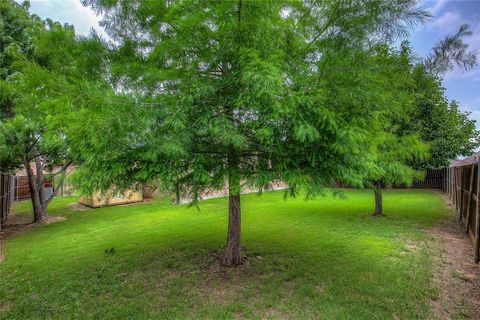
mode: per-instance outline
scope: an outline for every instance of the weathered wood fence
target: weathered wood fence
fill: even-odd
[[[444,189],[445,170],[443,169],[430,169],[426,170],[425,175],[423,180],[415,180],[413,183],[411,187],[414,188],[419,188],[440,189]]]
[[[0,230],[7,217],[10,211],[11,205],[13,201],[13,191],[12,176],[5,174],[0,173]]]
[[[443,168],[445,177],[442,189],[447,193],[453,204],[458,215],[458,219],[463,222],[465,231],[473,242],[475,261],[479,263],[480,257],[480,174],[478,164],[457,167]]]
[[[30,191],[29,184],[27,176],[14,176],[12,181],[14,193],[13,192],[14,201],[18,201],[30,199]],[[47,194],[53,192],[53,184],[52,180],[47,177],[45,179],[44,186]],[[61,186],[63,192],[64,185]],[[36,176],[33,177],[36,178]]]

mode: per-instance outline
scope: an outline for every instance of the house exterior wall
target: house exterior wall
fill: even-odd
[[[229,193],[228,184],[226,181],[222,189],[208,189],[203,191],[199,196],[199,200],[205,200],[215,198],[226,197]],[[272,181],[269,185],[265,190],[283,190],[288,188],[288,186],[285,182],[281,181]],[[192,197],[188,191],[180,197],[180,203],[188,203],[192,201]],[[242,186],[242,194],[245,194],[258,192],[258,189],[254,188],[250,188],[246,186]]]

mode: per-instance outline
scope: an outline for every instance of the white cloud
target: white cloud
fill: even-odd
[[[480,22],[478,22],[476,26],[474,25],[472,25],[473,35],[467,39],[467,41],[472,49],[475,49],[480,51]]]
[[[425,6],[426,4],[428,8],[434,17],[435,16],[441,12],[441,11],[445,6],[448,2],[448,0],[438,0],[434,1],[425,1]]]
[[[95,29],[100,35],[107,36],[103,28],[99,26],[98,22],[100,21],[101,17],[95,15],[95,13],[89,8],[83,6],[79,0],[30,0],[31,5],[30,12],[39,15],[42,19],[50,18],[55,21],[58,21],[62,23],[68,23],[74,25],[77,33],[83,35],[88,35],[91,28]]]
[[[446,80],[464,80],[478,82],[479,84],[479,89],[480,87],[480,70],[477,66],[475,69],[467,71],[463,71],[456,67],[452,72],[445,74],[447,75],[443,78]]]
[[[428,24],[429,27],[447,33],[455,31],[464,22],[461,16],[458,12],[451,11],[447,11],[437,18],[435,18],[432,22]]]
[[[461,15],[457,12],[447,11],[445,13],[430,23],[429,27],[444,35],[438,39],[439,41],[443,36],[456,33],[461,25],[466,23],[470,25],[473,35],[468,37],[464,37],[464,41],[469,45],[469,50],[480,52],[480,22],[474,20],[470,20]],[[465,72],[457,68],[456,68],[445,76],[445,80],[462,80],[478,82],[480,89],[480,67],[478,66],[472,70]]]

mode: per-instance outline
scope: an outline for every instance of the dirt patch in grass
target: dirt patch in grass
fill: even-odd
[[[230,268],[220,266],[220,259],[224,249],[210,253],[207,259],[198,264],[200,267],[198,272],[203,278],[201,285],[190,288],[197,297],[202,299],[210,305],[214,306],[231,307],[238,301],[242,301],[245,305],[244,307],[252,312],[233,311],[233,318],[236,319],[297,319],[292,315],[293,311],[290,309],[289,303],[301,284],[294,280],[290,281],[286,280],[277,287],[278,293],[275,297],[277,303],[271,304],[264,302],[268,295],[264,290],[255,285],[266,281],[266,279],[274,279],[280,277],[282,272],[270,271],[266,273],[260,272],[262,264],[268,263],[263,256],[256,254],[250,254],[244,249],[243,263],[238,266]],[[320,283],[314,287],[315,294],[319,296],[324,294],[326,287],[324,283]]]
[[[13,306],[13,304],[9,302],[4,302],[0,303],[0,314],[5,313],[7,313]]]
[[[5,259],[4,244],[6,240],[18,234],[26,232],[35,228],[39,227],[40,225],[32,222],[32,217],[23,215],[17,215],[13,213],[9,215],[5,225],[2,226],[0,233],[0,263]],[[46,224],[62,221],[66,219],[64,216],[47,216]]]
[[[19,234],[37,227],[41,224],[32,223],[32,217],[28,216],[11,214],[8,218],[0,233],[0,239],[5,240],[17,234]],[[60,221],[66,220],[65,216],[47,216],[47,220],[45,224],[48,224]]]
[[[431,302],[431,307],[433,312],[432,319],[480,319],[480,266],[474,262],[473,250],[471,242],[464,229],[453,213],[452,207],[452,216],[446,221],[429,229],[428,232],[434,239],[435,248],[433,278],[434,284],[438,289],[438,293]]]

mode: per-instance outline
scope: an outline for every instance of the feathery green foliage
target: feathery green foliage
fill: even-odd
[[[462,24],[454,35],[447,35],[444,39],[437,42],[432,49],[432,51],[424,60],[423,64],[425,65],[426,69],[433,73],[444,74],[453,70],[455,66],[456,66],[462,70],[469,70],[477,65],[477,60],[478,52],[474,51],[468,51],[468,44],[463,41],[463,38],[473,35],[468,24]]]
[[[90,124],[74,133],[83,161],[82,185],[87,189],[127,188],[136,183],[156,178],[171,186],[181,186],[185,194],[196,201],[202,191],[223,186],[228,181],[230,196],[239,196],[242,183],[263,190],[274,180],[286,181],[291,195],[295,195],[299,186],[305,188],[307,196],[312,196],[337,181],[360,187],[374,164],[370,150],[372,130],[381,119],[379,115],[390,107],[383,103],[384,94],[378,86],[379,79],[372,65],[369,49],[372,43],[401,34],[409,25],[424,21],[428,14],[414,6],[414,1],[386,1],[382,0],[354,1],[263,1],[249,0],[227,1],[165,1],[89,0],[83,2],[103,14],[102,24],[116,44],[109,58],[111,63],[109,78],[117,93],[116,98],[104,94],[96,104],[105,107],[94,121],[82,119]],[[239,208],[239,199],[235,198],[231,208]]]
[[[1,37],[2,38],[0,92],[0,171],[14,171],[21,167],[26,169],[29,180],[30,193],[33,202],[37,203],[34,220],[43,221],[50,198],[46,199],[43,189],[44,182],[43,171],[50,171],[54,165],[67,164],[72,160],[69,139],[64,128],[70,116],[75,100],[79,98],[85,82],[89,82],[100,75],[100,66],[93,64],[89,55],[98,54],[103,45],[98,37],[94,35],[89,38],[77,38],[73,26],[60,24],[50,20],[42,21],[37,16],[28,14],[28,4],[20,5],[12,0],[0,3],[3,25]],[[30,167],[31,161],[36,167],[36,177]],[[94,50],[96,46],[100,50]]]
[[[302,184],[314,192],[338,179],[359,186],[371,159],[363,152],[368,132],[378,113],[388,107],[381,104],[382,94],[365,48],[380,30],[394,32],[403,21],[399,17],[410,16],[408,24],[424,19],[426,14],[414,9],[411,2],[379,1],[354,2],[350,1],[223,1],[219,2],[177,1],[139,1],[134,5],[129,1],[84,1],[104,15],[103,25],[118,45],[111,57],[111,81],[122,94],[97,101],[99,105],[111,105],[116,114],[107,110],[98,112],[105,121],[84,130],[79,136],[79,141],[91,131],[102,136],[101,141],[85,142],[82,146],[86,169],[101,175],[105,185],[101,186],[96,178],[87,182],[105,190],[112,184],[128,187],[132,182],[150,179],[154,174],[168,181],[173,177],[190,185],[194,196],[204,189],[223,185],[226,176],[234,172],[243,180],[262,189],[271,180],[284,179],[293,188]],[[225,159],[238,159],[230,166]]]
[[[480,132],[476,129],[475,120],[470,120],[468,112],[461,111],[457,102],[452,100],[450,104],[445,96],[444,88],[441,85],[441,78],[428,72],[422,65],[416,65],[412,71],[412,78],[414,82],[415,102],[416,106],[412,114],[409,122],[405,124],[404,131],[419,134],[422,140],[429,144],[429,157],[422,160],[412,161],[412,166],[420,170],[432,168],[437,168],[448,165],[450,161],[461,155],[470,155],[476,148],[480,146]]]
[[[377,58],[382,64],[381,72],[384,80],[382,90],[385,96],[384,104],[389,106],[381,115],[382,119],[379,123],[379,127],[373,133],[372,139],[376,145],[375,160],[376,170],[373,170],[367,181],[373,185],[386,186],[394,184],[403,184],[410,185],[419,173],[410,167],[411,162],[426,158],[428,149],[421,139],[420,135],[415,132],[407,132],[403,131],[403,124],[411,122],[411,117],[416,108],[414,91],[412,90],[413,82],[411,72],[411,53],[407,44],[403,43],[399,50],[384,48],[378,52]]]

